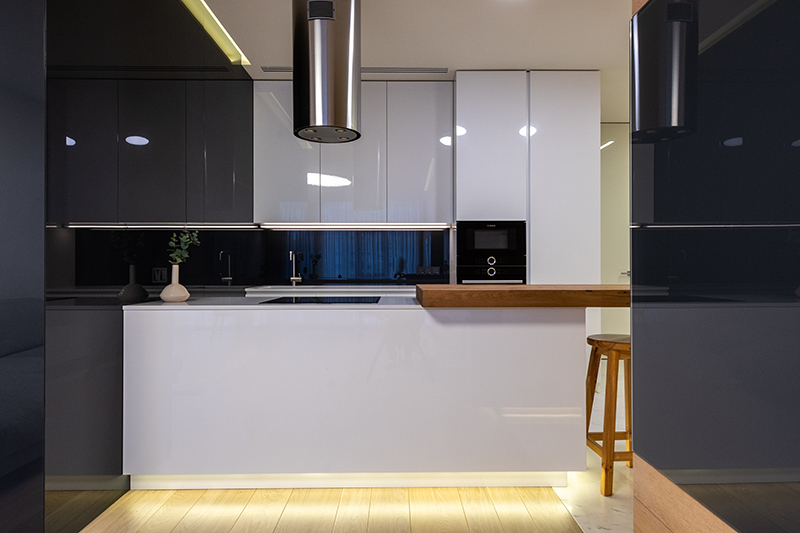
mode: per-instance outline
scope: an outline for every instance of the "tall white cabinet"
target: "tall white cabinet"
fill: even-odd
[[[601,247],[600,187],[600,73],[596,71],[530,71],[530,124],[537,132],[530,137],[529,213],[528,224],[529,242],[528,263],[530,284],[600,283]]]
[[[527,71],[458,71],[456,75],[456,211],[456,220],[525,220],[527,209],[527,181],[528,139],[525,133],[528,123]]]
[[[452,222],[452,147],[442,143],[441,139],[452,135],[452,82],[362,82],[361,139],[346,144],[324,144],[308,143],[294,137],[292,125],[292,86],[290,81],[255,81],[254,86],[254,222],[407,223],[433,223]]]
[[[596,71],[467,71],[456,74],[456,124],[463,129],[456,139],[456,220],[526,220],[528,236],[528,284],[600,283],[600,74]]]

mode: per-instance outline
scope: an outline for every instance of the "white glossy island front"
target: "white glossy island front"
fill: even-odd
[[[509,485],[564,484],[567,471],[585,469],[584,384],[585,361],[584,308],[544,308],[424,309],[412,298],[383,298],[379,304],[259,304],[259,298],[206,298],[175,304],[152,303],[125,307],[124,433],[123,468],[137,488],[272,486]]]

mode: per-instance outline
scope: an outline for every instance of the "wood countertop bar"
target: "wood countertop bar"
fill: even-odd
[[[518,307],[630,307],[630,286],[622,284],[558,285],[503,285],[489,284],[461,285],[416,285],[416,297],[422,307],[431,308]]]

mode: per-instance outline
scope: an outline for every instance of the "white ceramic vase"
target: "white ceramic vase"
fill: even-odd
[[[172,269],[171,276],[172,282],[164,288],[160,294],[161,299],[166,302],[183,302],[188,299],[190,295],[187,289],[179,283],[179,265],[172,265]]]

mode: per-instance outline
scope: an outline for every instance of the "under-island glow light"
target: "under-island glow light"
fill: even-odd
[[[204,0],[181,0],[185,6],[203,27],[211,38],[234,65],[250,65],[249,61],[219,20],[209,7]]]

